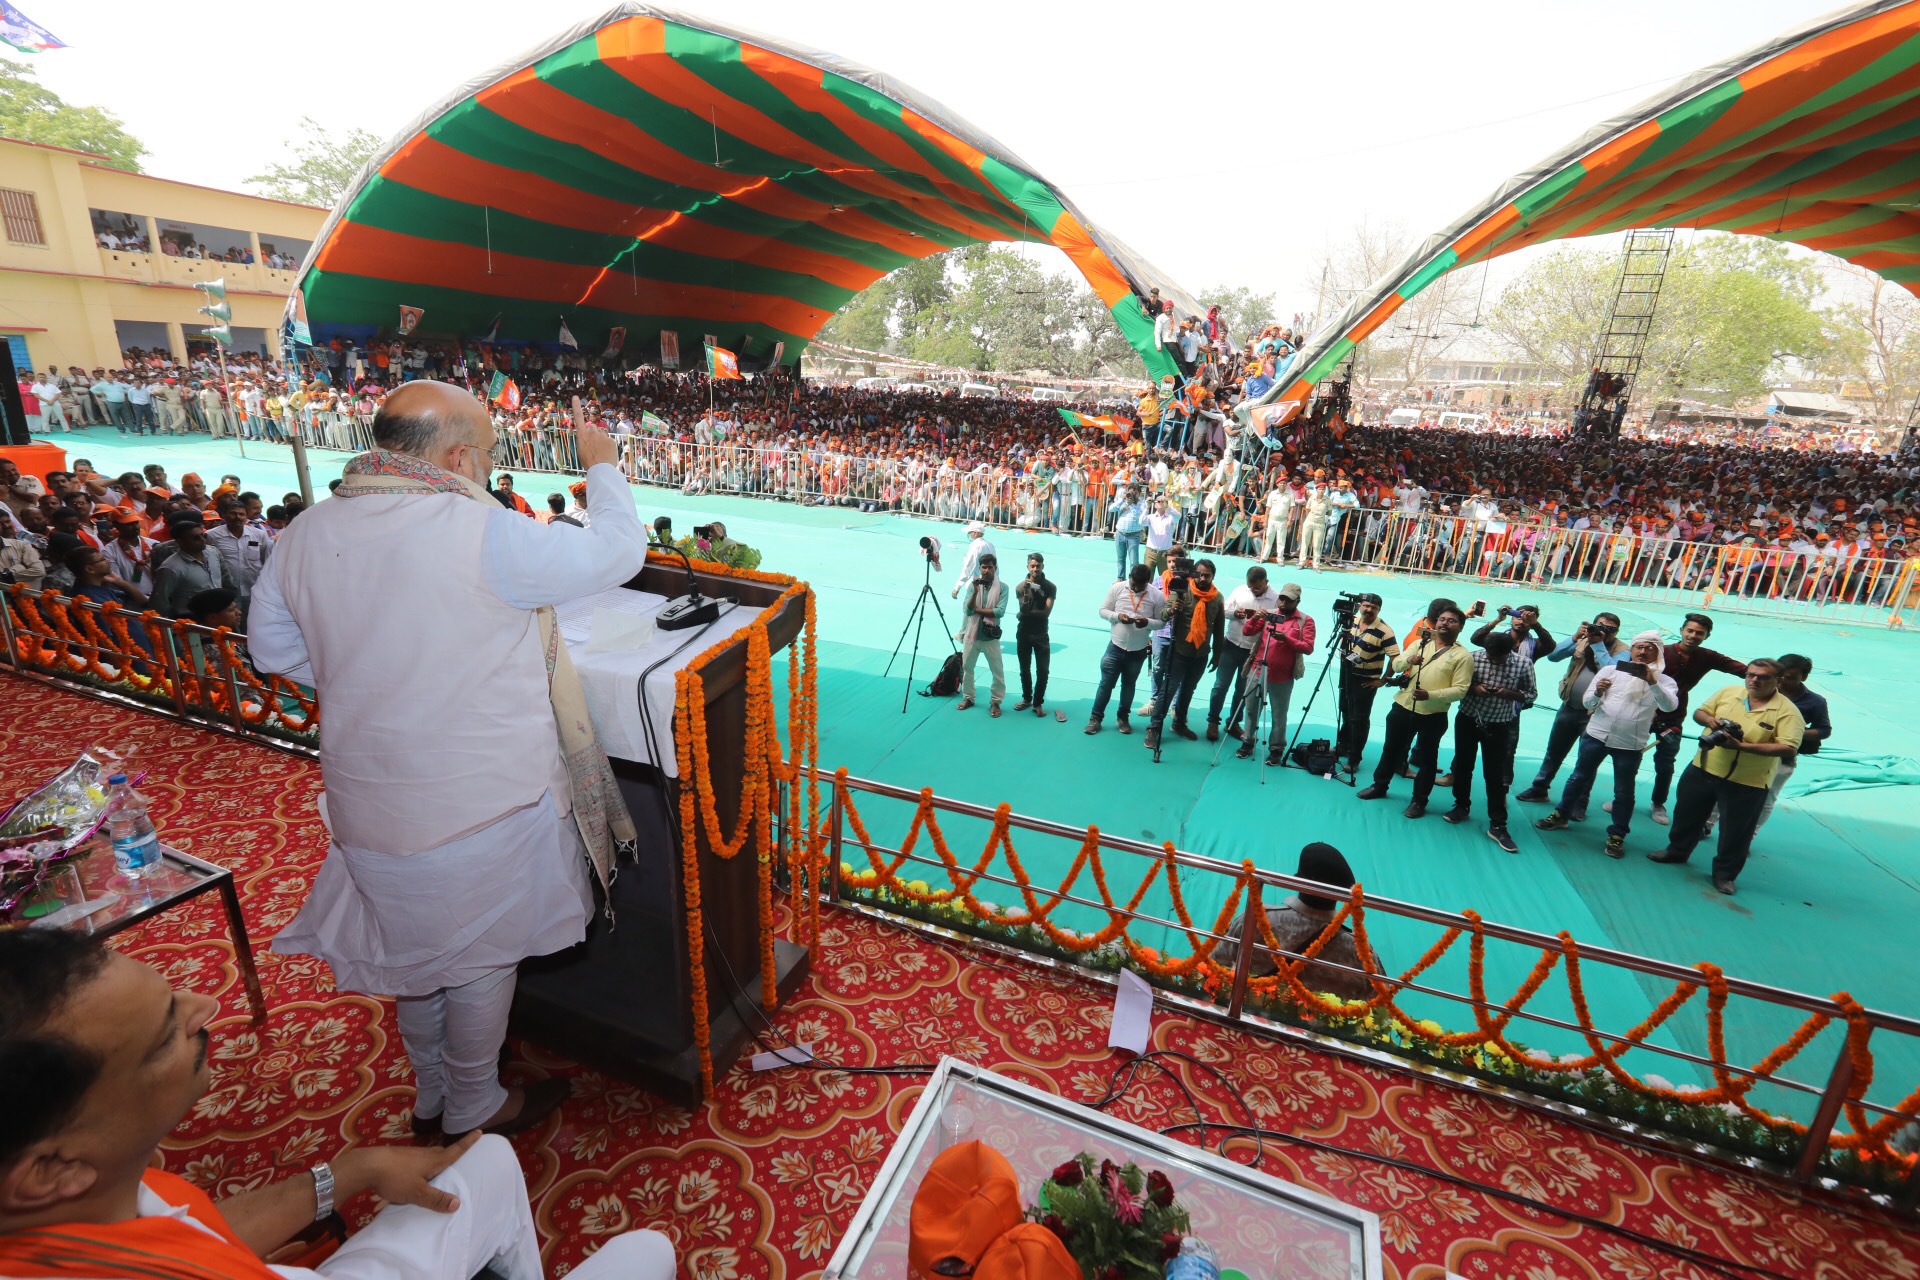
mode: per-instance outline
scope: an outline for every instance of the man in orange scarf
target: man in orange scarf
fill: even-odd
[[[1166,668],[1160,692],[1153,705],[1150,726],[1145,739],[1147,749],[1158,752],[1169,705],[1174,709],[1174,732],[1183,739],[1194,740],[1198,735],[1186,725],[1189,708],[1203,674],[1218,663],[1223,634],[1224,606],[1222,596],[1214,584],[1215,565],[1210,559],[1197,560],[1189,577],[1176,573],[1168,578],[1171,642],[1165,660]]]
[[[0,1275],[19,1277],[141,1276],[156,1280],[284,1280],[287,1276],[345,1280],[394,1275],[463,1280],[488,1267],[512,1280],[537,1280],[542,1274],[537,1239],[517,1158],[505,1137],[473,1135],[451,1147],[359,1146],[287,1179],[214,1202],[183,1178],[152,1168],[158,1145],[209,1088],[208,1025],[218,1011],[214,998],[172,988],[159,973],[83,935],[59,930],[0,930],[0,1078],[7,1080],[8,1104],[0,1110]],[[338,1205],[371,1190],[389,1206],[313,1270],[261,1261]],[[633,1232],[612,1239],[570,1275],[672,1280],[672,1246],[656,1232]]]

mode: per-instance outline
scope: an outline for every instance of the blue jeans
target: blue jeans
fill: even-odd
[[[1116,578],[1125,578],[1133,565],[1139,562],[1144,535],[1143,531],[1115,532],[1115,543],[1118,569]]]
[[[1606,758],[1611,758],[1614,784],[1613,806],[1607,831],[1610,836],[1625,837],[1629,832],[1635,797],[1634,781],[1642,754],[1639,750],[1608,747],[1598,739],[1583,733],[1579,739],[1575,766],[1566,783],[1557,809],[1564,815],[1584,814],[1600,763]]]
[[[1549,789],[1567,755],[1581,738],[1590,715],[1577,703],[1563,703],[1556,713],[1552,724],[1546,753],[1532,783],[1532,789],[1544,792]],[[1584,817],[1584,796],[1583,807],[1578,813],[1568,812],[1569,817]]]
[[[1156,636],[1151,641],[1150,685],[1153,700],[1157,700],[1161,693],[1166,671],[1166,655],[1171,643],[1170,636],[1165,638]]]
[[[1101,660],[1099,681],[1090,715],[1091,723],[1101,723],[1116,683],[1120,685],[1120,705],[1117,718],[1122,722],[1127,721],[1131,713],[1132,701],[1139,672],[1149,652],[1145,649],[1129,651],[1121,649],[1110,641]]]
[[[1651,803],[1657,806],[1666,804],[1673,781],[1675,765],[1685,734],[1683,727],[1676,728],[1657,734],[1654,752],[1654,781]]]
[[[1251,651],[1229,642],[1222,646],[1212,690],[1210,694],[1207,719],[1210,726],[1220,724],[1222,708],[1227,706],[1228,700],[1236,691],[1241,669],[1251,655]],[[1241,707],[1235,701],[1228,728],[1238,727]],[[1265,675],[1263,671],[1259,677],[1264,683]]]

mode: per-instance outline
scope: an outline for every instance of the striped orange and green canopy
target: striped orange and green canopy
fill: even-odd
[[[1876,0],[1827,16],[1687,78],[1634,110],[1597,127],[1551,159],[1508,181],[1484,204],[1429,240],[1305,343],[1288,372],[1250,413],[1272,427],[1302,408],[1314,384],[1331,375],[1352,350],[1421,290],[1453,268],[1551,240],[1657,227],[1721,230],[1789,241],[1834,254],[1920,293],[1920,0]]]
[[[390,326],[400,305],[425,308],[424,332],[485,335],[499,316],[502,339],[551,341],[562,315],[585,349],[618,325],[643,356],[655,330],[676,332],[683,351],[712,334],[750,367],[764,365],[780,342],[791,363],[827,319],[853,295],[901,264],[983,240],[1050,243],[1067,252],[1156,378],[1173,371],[1137,298],[1152,288],[1191,311],[1191,298],[1077,213],[1065,197],[992,139],[891,79],[840,59],[637,4],[625,4],[460,89],[400,134],[362,171],[320,233],[299,277],[306,317],[316,335]]]

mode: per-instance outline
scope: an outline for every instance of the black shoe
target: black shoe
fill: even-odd
[[[1518,847],[1504,825],[1490,827],[1487,833],[1488,837],[1506,852],[1510,854],[1515,854],[1519,852]]]
[[[435,1139],[443,1135],[442,1116],[420,1117],[416,1115],[410,1119],[411,1132],[417,1137],[424,1139]]]
[[[1534,822],[1536,829],[1551,831],[1564,829],[1569,825],[1567,816],[1556,809],[1543,818]]]
[[[1427,810],[1427,805],[1423,802],[1415,800],[1409,803],[1403,812],[1403,816],[1410,819],[1416,819],[1424,816]]]
[[[1374,800],[1386,797],[1388,790],[1386,786],[1378,783],[1374,783],[1359,791],[1356,796],[1361,800]]]
[[[1236,750],[1234,754],[1236,759],[1250,759],[1254,753],[1254,749],[1252,744],[1244,744]]]
[[[1716,875],[1711,879],[1716,890],[1723,895],[1732,896],[1736,893],[1735,882],[1730,878],[1724,876]]]
[[[1198,735],[1182,722],[1176,722],[1173,727],[1174,734],[1186,740],[1198,740]]]
[[[1656,852],[1646,854],[1648,861],[1665,864],[1675,864],[1687,862],[1690,855],[1678,852],[1670,847]]]
[[[522,1106],[517,1114],[508,1120],[480,1126],[481,1132],[503,1136],[512,1136],[537,1126],[545,1120],[567,1100],[571,1091],[569,1081],[563,1077],[552,1077],[524,1086]],[[447,1134],[448,1145],[457,1144],[466,1134]]]
[[[1514,796],[1516,801],[1528,803],[1544,803],[1549,802],[1551,798],[1548,792],[1539,788],[1531,786]]]
[[[1463,806],[1455,806],[1442,816],[1445,822],[1456,825],[1466,822],[1470,817],[1470,810]]]

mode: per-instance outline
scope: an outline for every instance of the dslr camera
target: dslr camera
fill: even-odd
[[[1335,615],[1342,625],[1349,625],[1354,621],[1360,601],[1358,593],[1342,592],[1335,597],[1332,606]]]
[[[1730,722],[1724,726],[1710,729],[1700,735],[1699,741],[1703,749],[1712,749],[1731,746],[1735,742],[1744,741],[1744,731],[1738,723]]]
[[[694,537],[705,540],[712,540],[714,536],[714,525],[708,524],[693,526],[692,533]]]

